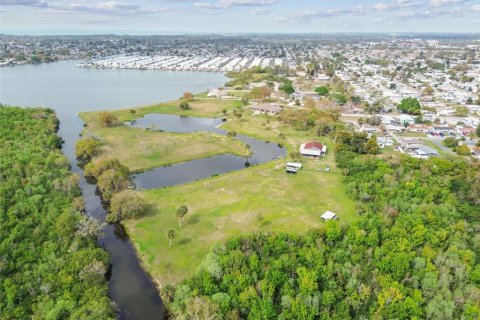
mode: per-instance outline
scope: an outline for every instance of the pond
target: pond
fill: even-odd
[[[229,154],[219,155],[208,158],[194,160],[168,166],[158,167],[133,176],[135,184],[139,189],[152,189],[180,184],[235,170],[243,169],[248,166],[267,162],[286,155],[286,150],[282,147],[274,143],[271,143],[242,135],[238,135],[234,137],[249,145],[253,155],[249,159]],[[182,133],[200,131],[206,131],[218,134],[226,135],[227,131],[221,129],[222,119],[203,118],[193,117],[183,117],[174,115],[160,114],[149,114],[141,118],[125,123],[129,126],[161,131]]]

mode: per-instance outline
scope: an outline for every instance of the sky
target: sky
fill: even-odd
[[[60,34],[180,34],[216,33],[223,34],[254,33],[332,33],[355,32],[397,33],[428,32],[451,33],[480,33],[480,0],[362,0],[358,1],[346,0],[162,0],[131,0],[109,1],[77,0],[0,0],[0,33],[9,34],[29,34],[33,35]]]

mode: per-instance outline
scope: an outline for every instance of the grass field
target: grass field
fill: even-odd
[[[246,147],[241,141],[229,139],[228,137],[208,132],[182,133],[172,133],[146,130],[138,128],[133,128],[123,125],[106,128],[99,125],[99,112],[87,112],[79,115],[87,125],[84,131],[84,135],[92,135],[98,137],[102,141],[101,154],[117,158],[132,171],[140,171],[160,166],[228,153],[243,156],[248,154]],[[206,117],[221,114],[223,109],[230,110],[236,106],[237,101],[214,99],[197,99],[190,102],[192,110],[183,111],[178,108],[178,102],[168,102],[148,107],[135,108],[136,113],[132,114],[129,109],[113,111],[118,117],[121,122],[150,113],[160,113],[177,114]]]
[[[154,113],[171,114],[187,116],[210,117],[218,117],[223,115],[222,111],[225,110],[229,111],[234,109],[236,107],[241,105],[240,101],[230,99],[226,100],[211,98],[197,98],[197,95],[196,98],[188,102],[191,108],[190,110],[183,110],[179,108],[180,100],[155,104],[155,105],[132,108],[128,109],[114,110],[110,111],[117,115],[119,120],[123,122],[139,118],[147,114]],[[80,116],[86,123],[94,123],[98,117],[98,112],[88,112],[86,113],[81,113]],[[131,110],[135,110],[135,113],[131,113]]]
[[[174,283],[194,273],[197,267],[214,246],[221,245],[228,237],[259,231],[281,231],[301,233],[324,224],[320,218],[324,211],[331,210],[338,214],[341,224],[348,224],[355,220],[354,202],[347,196],[340,171],[335,168],[334,154],[330,152],[321,160],[301,159],[304,166],[296,175],[287,175],[284,169],[286,158],[264,164],[177,186],[141,192],[150,206],[144,216],[124,222],[143,263],[158,283]],[[118,158],[132,170],[141,170],[161,165],[205,157],[226,152],[244,155],[246,148],[240,141],[206,132],[192,133],[166,133],[122,126],[104,129],[97,123],[98,113],[85,113],[80,115],[88,125],[84,133],[98,135],[103,142],[102,151]],[[301,143],[312,140],[320,141],[333,150],[333,144],[329,138],[316,136],[313,132],[299,132],[280,122],[274,117],[259,115],[254,116],[246,109],[241,119],[231,118],[221,127],[226,130],[284,145],[289,152],[298,151]],[[207,117],[215,115],[226,109],[235,107],[235,101],[204,99],[196,99],[192,110],[184,112],[177,107],[177,103],[167,103],[137,109],[134,115],[128,110],[114,111],[122,122],[148,113],[172,113]],[[175,212],[183,203],[190,208],[184,226],[180,228]],[[169,248],[166,233],[169,228],[175,228],[177,232],[173,247]],[[331,168],[332,172],[323,172],[326,165]]]
[[[125,165],[132,171],[139,171],[149,169],[160,166],[223,154],[229,153],[241,156],[247,156],[247,150],[244,144],[238,140],[233,140],[225,136],[207,132],[183,133],[169,133],[154,131],[148,131],[143,129],[124,126],[118,127],[97,129],[91,133],[99,137],[102,143],[101,151],[101,155],[106,155],[117,158],[121,163]]]
[[[326,161],[309,160],[304,162],[304,167],[295,175],[286,174],[284,170],[285,160],[277,160],[272,162],[242,170],[183,185],[141,192],[152,208],[143,218],[125,221],[126,227],[147,269],[160,284],[173,283],[192,274],[213,246],[220,244],[229,237],[258,231],[284,231],[294,233],[301,233],[324,224],[319,217],[326,210],[336,211],[342,224],[347,224],[356,219],[353,202],[346,194],[340,172],[322,173]],[[181,229],[175,214],[177,208],[184,204],[190,208],[185,223]],[[171,228],[176,229],[177,233],[173,247],[169,249],[166,231]],[[260,214],[263,220],[257,219]]]

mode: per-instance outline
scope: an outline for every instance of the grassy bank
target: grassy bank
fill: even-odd
[[[225,100],[213,98],[198,98],[197,95],[195,99],[188,101],[191,109],[185,110],[180,109],[179,106],[182,100],[178,100],[156,104],[155,105],[138,107],[128,109],[112,110],[112,113],[116,114],[119,120],[123,122],[139,118],[147,114],[153,113],[168,114],[172,114],[185,116],[208,117],[218,117],[223,115],[222,111],[225,110],[229,111],[240,105],[241,105],[240,101],[228,99]],[[86,113],[81,113],[80,117],[88,123],[94,123],[98,117],[98,112],[88,112]],[[130,112],[135,109],[134,113]]]
[[[260,231],[285,231],[295,233],[301,233],[311,228],[320,227],[323,223],[319,216],[326,210],[335,211],[339,216],[342,224],[348,224],[355,218],[353,201],[347,197],[340,172],[327,173],[320,171],[325,165],[324,161],[309,160],[304,163],[305,167],[296,175],[289,175],[284,172],[284,160],[277,160],[269,163],[183,185],[142,192],[152,209],[142,218],[126,221],[125,224],[144,263],[154,278],[161,283],[172,283],[192,274],[213,246],[218,245],[231,236]],[[184,204],[190,208],[185,223],[181,229],[175,214],[177,208]],[[174,246],[169,249],[166,231],[172,228],[177,229],[177,236],[174,240]]]
[[[89,135],[98,137],[102,143],[100,156],[105,155],[117,158],[132,171],[140,171],[160,166],[223,154],[233,154],[245,157],[248,153],[243,143],[238,140],[232,140],[225,136],[208,132],[176,133],[153,131],[130,127],[123,125],[112,127],[104,127],[99,124],[99,112],[89,112],[79,114],[87,126],[84,131],[85,136]],[[152,106],[136,108],[136,112],[132,113],[127,109],[113,111],[118,117],[119,121],[125,121],[150,113],[165,113],[207,117],[221,114],[223,109],[229,110],[235,107],[235,101],[215,99],[199,99],[190,101],[193,109],[182,111],[178,106],[178,102],[167,102]]]
[[[143,129],[120,126],[122,127],[104,128],[89,132],[99,137],[102,142],[101,155],[106,155],[117,158],[120,162],[126,166],[132,171],[136,171],[148,169],[164,165],[187,161],[216,155],[229,153],[241,156],[247,156],[247,150],[242,142],[238,140],[233,140],[225,136],[207,132],[181,133],[169,133],[153,131],[148,131]]]

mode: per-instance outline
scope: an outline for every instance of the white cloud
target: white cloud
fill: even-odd
[[[469,9],[475,12],[480,12],[480,4],[478,4],[473,6]]]
[[[271,11],[271,10],[259,8],[255,8],[257,9],[253,9],[251,12],[252,15],[266,15],[272,12]]]
[[[47,2],[46,2],[42,0],[0,0],[0,5],[4,5],[6,6],[10,5],[27,6],[39,7],[43,7],[47,6]]]
[[[373,4],[373,9],[380,11],[383,11],[388,9],[392,6],[384,3],[378,3],[374,5]]]
[[[49,4],[47,7],[50,12],[79,12],[104,15],[118,15],[122,16],[129,15],[150,15],[152,14],[170,11],[168,8],[148,8],[135,4],[112,1],[108,1],[104,2],[88,3],[83,4],[79,3],[59,3]]]
[[[451,5],[464,3],[468,1],[466,0],[430,0],[430,5],[431,5],[435,7]]]
[[[217,2],[195,2],[193,5],[198,8],[211,10],[226,9],[237,6],[244,6],[251,7],[266,6],[273,5],[277,0],[220,0]]]

